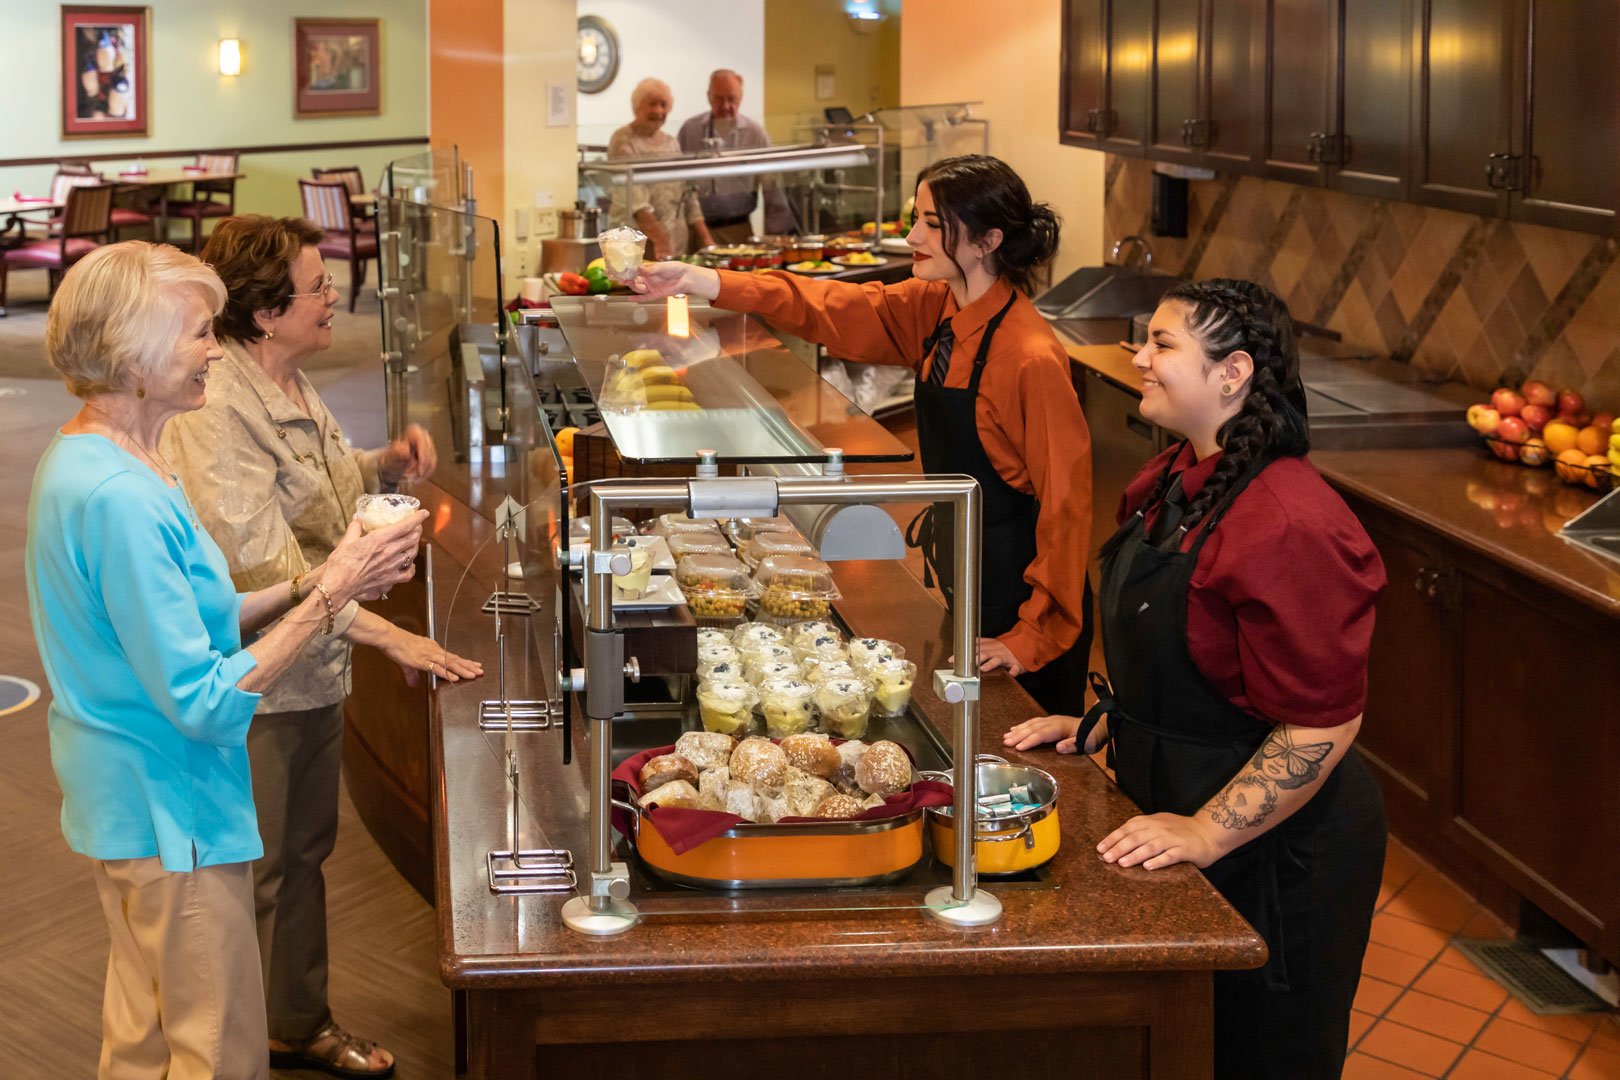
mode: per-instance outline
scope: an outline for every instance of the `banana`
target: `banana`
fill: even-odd
[[[1608,444],[1611,451],[1620,451],[1620,431],[1609,436]]]
[[[691,390],[684,386],[676,385],[648,385],[646,389],[646,398],[649,403],[664,401],[693,401],[693,396]]]
[[[669,411],[702,411],[701,407],[691,401],[680,401],[670,400],[668,401],[650,401],[646,407],[650,410]]]
[[[666,365],[651,365],[640,369],[639,374],[648,386],[678,384],[681,380],[681,376],[673,369]]]
[[[655,349],[636,349],[623,354],[622,359],[626,365],[639,368],[654,365],[662,364],[664,360],[660,352]]]

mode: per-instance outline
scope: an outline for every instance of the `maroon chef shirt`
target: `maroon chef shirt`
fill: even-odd
[[[1374,622],[1374,605],[1387,581],[1382,561],[1360,522],[1305,458],[1284,456],[1267,466],[1238,497],[1201,549],[1189,586],[1187,630],[1190,654],[1199,671],[1232,703],[1263,720],[1319,727],[1339,726],[1363,713],[1366,696],[1368,653]],[[1220,454],[1198,461],[1189,445],[1179,444],[1154,457],[1127,487],[1116,514],[1121,523],[1143,507],[1172,456],[1190,502],[1214,473]],[[1159,512],[1157,505],[1146,512],[1150,531]],[[1195,540],[1190,530],[1180,545],[1185,551]]]

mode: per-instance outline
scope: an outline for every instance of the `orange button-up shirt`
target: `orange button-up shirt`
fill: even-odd
[[[993,467],[1008,485],[1039,500],[1035,556],[1022,575],[1033,591],[1020,608],[1018,624],[999,638],[1028,670],[1041,668],[1073,647],[1083,626],[1083,598],[1091,522],[1091,454],[1089,433],[1070,377],[1067,353],[1027,297],[1020,295],[993,336],[976,403],[977,432]],[[965,308],[959,308],[947,283],[911,279],[893,285],[816,280],[781,271],[758,274],[722,271],[717,306],[756,313],[783,331],[823,344],[838,357],[858,361],[911,367],[927,379],[930,362],[923,344],[943,318],[951,318],[955,344],[945,383],[948,388],[966,389],[985,326],[1011,295],[1012,287],[1002,280]]]

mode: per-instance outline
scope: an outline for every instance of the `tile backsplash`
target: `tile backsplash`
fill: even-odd
[[[1187,238],[1167,238],[1149,235],[1151,163],[1109,155],[1106,174],[1105,245],[1134,232],[1150,239],[1156,269],[1196,279],[1233,276],[1258,281],[1279,294],[1297,319],[1339,332],[1345,340],[1483,390],[1531,377],[1580,390],[1592,401],[1620,407],[1620,245],[1613,239],[1248,177],[1225,176],[1191,183]]]

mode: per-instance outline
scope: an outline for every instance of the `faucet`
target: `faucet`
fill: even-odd
[[[1133,245],[1141,258],[1141,269],[1146,272],[1151,270],[1153,259],[1152,249],[1148,241],[1142,236],[1135,234],[1130,234],[1116,241],[1112,247],[1110,257],[1117,265],[1128,268],[1134,268],[1134,263],[1130,264],[1120,262],[1120,256],[1123,249],[1128,245]]]

